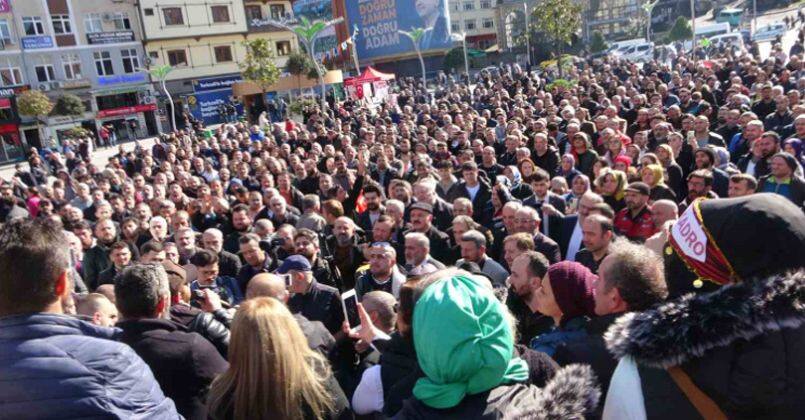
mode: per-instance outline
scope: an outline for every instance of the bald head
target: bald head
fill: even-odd
[[[90,293],[79,300],[76,304],[76,313],[90,318],[93,324],[106,327],[110,327],[114,326],[118,318],[118,311],[114,304],[105,296],[99,293]]]
[[[651,213],[653,221],[656,227],[660,228],[668,221],[678,219],[678,207],[672,200],[662,199],[664,200],[659,200],[653,203],[651,207]]]
[[[252,278],[247,285],[246,298],[249,299],[259,297],[272,297],[277,299],[284,303],[287,302],[289,295],[284,280],[281,276],[269,273],[260,273]]]

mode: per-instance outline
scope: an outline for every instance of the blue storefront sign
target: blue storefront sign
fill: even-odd
[[[193,80],[193,84],[194,92],[198,93],[203,92],[226,89],[230,90],[231,95],[231,91],[232,85],[243,80],[240,75],[234,75],[232,76],[228,76]]]
[[[53,39],[49,36],[26,36],[21,38],[22,42],[22,47],[26,50],[36,49],[53,48]]]
[[[203,120],[206,125],[217,124],[225,122],[226,117],[220,114],[220,105],[230,104],[233,92],[232,89],[233,84],[243,81],[241,75],[233,75],[220,77],[200,79],[193,80],[193,86],[195,94],[193,96],[195,103],[190,104],[191,114],[197,119]],[[242,116],[243,110],[243,104],[236,104],[237,114]]]
[[[104,86],[127,83],[145,83],[147,80],[147,75],[144,73],[135,73],[131,74],[125,74],[109,76],[98,76],[98,85]]]

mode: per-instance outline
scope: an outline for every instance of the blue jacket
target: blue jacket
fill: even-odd
[[[530,345],[531,349],[545,353],[550,356],[553,357],[557,349],[560,345],[583,340],[588,336],[585,327],[588,321],[586,317],[580,316],[562,323],[561,327],[554,327],[552,330],[537,336],[531,340]]]
[[[101,327],[64,315],[37,313],[0,317],[0,413],[0,417],[16,419],[97,418],[180,419],[173,401],[165,397],[148,366],[129,346],[112,340],[120,330]]]

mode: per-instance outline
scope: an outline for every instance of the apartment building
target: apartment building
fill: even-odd
[[[469,48],[484,50],[491,47],[497,43],[497,25],[495,8],[499,0],[450,0],[449,4],[449,8],[451,23],[451,32],[454,34],[466,34],[468,47]]]
[[[231,0],[186,0],[178,1],[140,0],[138,5],[144,33],[143,42],[146,53],[146,65],[169,65],[173,68],[166,78],[166,86],[174,97],[177,114],[188,112],[210,124],[220,122],[217,110],[219,105],[232,101],[231,85],[241,80],[239,64],[245,57],[244,41],[256,38],[268,38],[271,42],[277,66],[284,67],[287,55],[296,48],[297,41],[294,34],[271,24],[271,19],[280,19],[291,13],[290,1],[255,1]],[[177,118],[177,124],[181,125],[181,118]]]
[[[0,51],[0,84],[9,97],[0,97],[0,108],[11,111],[0,111],[0,135],[6,136],[0,149],[0,160],[16,159],[25,147],[53,146],[51,139],[59,141],[67,129],[77,126],[96,132],[102,123],[116,126],[120,138],[154,134],[158,131],[155,112],[154,98],[147,74],[142,68],[144,56],[134,0],[9,0],[0,7],[0,36],[2,47]],[[86,113],[79,117],[40,117],[38,122],[29,117],[21,118],[17,113],[15,96],[25,89],[36,89],[44,92],[55,101],[65,93],[77,95],[85,103]],[[17,134],[12,133],[14,122],[4,118],[9,115],[16,120]]]

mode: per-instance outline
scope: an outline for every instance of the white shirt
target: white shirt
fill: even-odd
[[[606,397],[602,418],[604,420],[645,420],[647,416],[645,410],[645,406],[640,377],[637,365],[632,358],[627,356],[619,361],[616,369],[613,374]]]
[[[565,259],[568,261],[575,261],[575,257],[577,253],[580,249],[583,236],[582,230],[580,224],[580,219],[578,219],[570,239],[568,246],[566,257]]]
[[[366,415],[377,412],[382,412],[384,405],[384,395],[381,376],[381,368],[379,364],[368,368],[363,373],[360,382],[356,388],[352,398],[352,408],[355,413],[359,415]]]
[[[748,174],[753,176],[757,176],[755,174],[756,162],[754,162],[751,158],[747,165],[746,172]]]
[[[474,201],[475,198],[480,188],[480,184],[478,184],[474,187],[465,186],[468,193],[470,197],[470,201]]]

